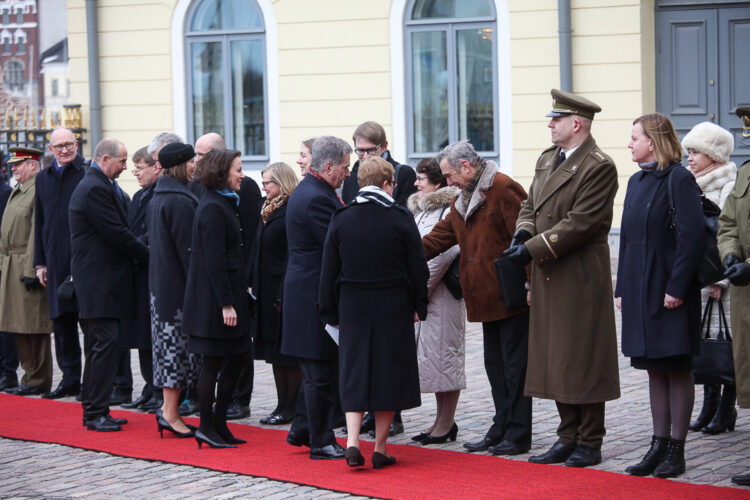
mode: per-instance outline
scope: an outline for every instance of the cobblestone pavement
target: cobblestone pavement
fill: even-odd
[[[348,494],[262,478],[212,471],[188,466],[124,458],[57,445],[0,439],[0,498],[223,498],[246,497],[291,498],[353,498]],[[607,433],[603,448],[603,461],[596,469],[622,473],[627,465],[639,461],[650,441],[651,430],[646,373],[629,368],[629,361],[621,356],[620,367],[622,398],[607,404]],[[750,410],[740,410],[736,431],[714,436],[691,432],[686,445],[687,471],[679,480],[690,483],[729,486],[732,475],[750,471]],[[467,389],[462,393],[456,417],[459,428],[458,441],[432,447],[464,452],[462,443],[482,438],[492,417],[491,397],[483,366],[481,324],[469,324],[466,337],[466,357]],[[558,419],[554,401],[534,400],[533,442],[531,452],[510,459],[525,460],[531,455],[547,449],[555,442]],[[237,422],[254,425],[274,408],[276,403],[272,374],[268,364],[256,363],[256,375],[251,417]],[[436,406],[433,396],[424,394],[422,407],[404,412],[406,432],[390,440],[394,443],[414,445],[409,437],[429,427]],[[696,387],[696,413],[700,409],[701,389]],[[138,380],[137,356],[133,356],[133,372]],[[53,388],[57,384],[59,375],[56,371]]]

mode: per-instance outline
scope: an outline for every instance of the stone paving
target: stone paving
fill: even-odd
[[[119,457],[57,445],[0,439],[0,498],[206,498],[265,497],[274,499],[291,498],[352,498],[348,494],[262,478],[212,471],[193,467]],[[620,356],[621,398],[607,404],[607,433],[603,448],[603,461],[596,469],[622,473],[627,465],[639,461],[650,441],[651,430],[646,373],[629,368],[629,360]],[[714,436],[691,432],[686,445],[687,471],[678,480],[691,483],[735,487],[729,482],[732,475],[750,471],[750,411],[740,409],[736,431]],[[431,447],[464,452],[462,443],[482,438],[491,419],[491,398],[483,367],[481,324],[468,324],[466,339],[467,389],[462,393],[456,416],[459,431],[457,441]],[[554,401],[534,400],[533,442],[531,452],[510,459],[522,460],[547,449],[555,442],[558,419]],[[275,407],[275,392],[270,366],[260,361],[257,365],[251,417],[237,422],[254,426]],[[428,427],[434,415],[435,405],[434,396],[424,394],[422,407],[404,412],[406,432],[390,440],[394,443],[414,445],[410,437]],[[139,385],[137,359],[134,355],[133,372]],[[702,390],[696,387],[696,399],[701,400]],[[54,386],[58,383],[59,375],[56,370]]]

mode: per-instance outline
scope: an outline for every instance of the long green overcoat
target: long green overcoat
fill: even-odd
[[[525,243],[532,257],[530,325],[525,393],[530,396],[571,404],[592,404],[620,397],[617,346],[608,240],[613,214],[613,204],[618,185],[616,168],[613,161],[598,148],[593,137],[589,136],[560,166],[554,168],[561,148],[553,146],[544,151],[538,160],[528,198],[522,204],[516,228],[527,230],[533,237]]]
[[[16,185],[10,195],[4,212],[0,229],[0,331],[10,332],[18,334],[36,334],[51,333],[53,328],[49,315],[46,289],[27,291],[20,279],[22,275],[33,279],[36,275],[33,264],[34,250],[34,212],[35,176],[21,185]]]
[[[718,245],[722,261],[728,255],[733,253],[739,258],[750,263],[750,175],[750,161],[743,164],[738,173],[734,188],[726,200],[719,218]],[[750,408],[750,285],[741,287],[730,285],[731,323],[733,335],[733,352],[736,380],[738,403],[741,408]]]

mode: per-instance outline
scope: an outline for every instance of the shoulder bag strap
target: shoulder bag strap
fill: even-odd
[[[670,229],[676,232],[676,212],[675,205],[673,199],[672,175],[673,171],[671,170],[667,177],[667,191],[668,195],[669,205],[668,213],[670,221]]]
[[[727,320],[722,301],[718,299],[719,311],[719,333],[717,339],[721,338],[722,334],[723,334],[725,340],[732,341]]]
[[[710,322],[711,312],[713,308],[714,299],[709,296],[706,303],[702,316],[701,323],[701,329],[702,339],[706,340],[710,339]]]

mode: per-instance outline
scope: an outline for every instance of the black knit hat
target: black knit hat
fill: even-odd
[[[163,169],[171,168],[185,163],[196,156],[193,148],[191,145],[178,142],[174,143],[170,143],[161,148],[158,154],[158,159],[159,163]]]

